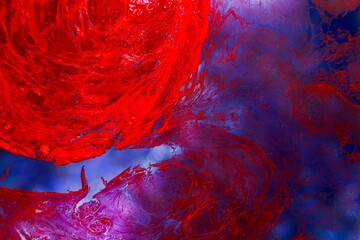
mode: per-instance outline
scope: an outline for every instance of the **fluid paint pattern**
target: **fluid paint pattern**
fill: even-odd
[[[143,137],[160,132],[166,126],[159,124],[171,116],[171,107],[180,99],[186,95],[186,91],[181,92],[180,87],[195,78],[202,43],[206,35],[209,3],[205,1],[137,1],[55,1],[51,0],[39,1],[2,1],[0,8],[2,22],[0,26],[1,112],[1,137],[0,146],[16,154],[64,164],[97,156],[103,153],[115,143],[118,148],[129,147]]]
[[[13,154],[46,161],[57,170],[63,165],[99,156],[114,145],[119,149],[163,149],[162,157],[152,158],[124,165],[116,163],[127,160],[111,154],[85,161],[98,163],[99,168],[111,167],[112,179],[101,178],[101,188],[88,179],[87,166],[83,167],[79,177],[82,187],[65,192],[14,188],[22,184],[8,184],[0,188],[0,239],[168,239],[360,239],[360,62],[360,1],[320,0],[303,1],[289,0],[242,0],[104,1],[7,0],[0,2],[1,23],[0,28],[0,146]],[[7,181],[21,171],[14,165],[1,165],[1,181]],[[106,162],[104,157],[115,158]]]
[[[185,147],[182,154],[158,164],[154,164],[146,168],[137,167],[126,170],[109,182],[105,183],[105,188],[94,196],[90,201],[77,206],[88,190],[84,172],[82,176],[83,188],[77,192],[62,194],[47,193],[40,196],[24,191],[3,191],[1,206],[14,205],[3,212],[6,218],[2,225],[10,230],[3,236],[14,240],[19,234],[27,238],[44,238],[53,239],[59,237],[67,239],[97,239],[106,235],[106,239],[209,239],[224,239],[234,236],[242,237],[263,238],[270,232],[270,228],[287,203],[287,187],[285,181],[279,181],[284,176],[276,176],[278,172],[275,166],[254,141],[221,131],[218,128],[204,125],[197,133],[191,148]],[[20,216],[13,213],[12,209],[25,204],[31,198],[33,203]],[[211,146],[211,150],[201,153],[204,145]]]

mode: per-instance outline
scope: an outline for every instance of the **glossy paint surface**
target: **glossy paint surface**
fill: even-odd
[[[190,1],[132,0],[127,1],[33,0],[29,1],[7,0],[0,3],[0,145],[4,150],[0,155],[2,176],[0,186],[0,237],[6,239],[285,239],[360,239],[360,98],[359,93],[360,1],[319,0],[305,1],[286,0]]]

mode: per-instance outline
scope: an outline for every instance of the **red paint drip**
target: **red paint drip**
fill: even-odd
[[[0,178],[0,180],[5,181],[9,174],[10,170],[10,166],[8,166],[5,171],[5,172]]]

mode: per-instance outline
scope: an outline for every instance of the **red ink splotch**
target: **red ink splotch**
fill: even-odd
[[[5,181],[9,174],[10,170],[11,167],[9,166],[7,167],[6,168],[5,172],[0,178],[0,180]]]
[[[48,161],[55,160],[55,164],[65,164],[100,155],[115,144],[119,148],[129,147],[143,137],[152,134],[161,132],[165,118],[171,115],[171,106],[185,95],[188,89],[182,92],[180,88],[195,78],[201,47],[207,33],[209,2],[181,0],[170,1],[160,0],[140,1],[136,0],[124,1],[61,1],[41,0],[25,1],[15,0],[0,2],[0,117],[0,147],[16,154]]]

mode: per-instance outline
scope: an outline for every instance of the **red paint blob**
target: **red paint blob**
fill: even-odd
[[[115,143],[118,148],[129,147],[145,136],[162,131],[165,116],[171,116],[171,106],[184,96],[186,91],[181,91],[181,86],[195,79],[201,47],[207,33],[209,2],[183,0],[169,1],[159,0],[89,1],[67,0],[54,1],[46,0],[35,0],[29,1],[13,0],[0,3],[0,147],[16,154],[48,161],[55,160],[55,164],[65,164],[97,156],[103,153]]]

